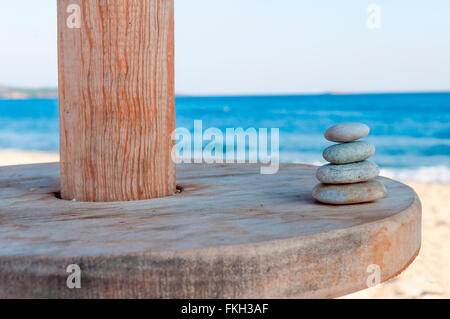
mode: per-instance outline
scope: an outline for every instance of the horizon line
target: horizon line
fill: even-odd
[[[204,98],[213,97],[259,97],[294,96],[322,96],[326,95],[337,96],[365,95],[386,95],[393,94],[391,95],[412,94],[450,94],[450,90],[425,90],[421,91],[419,90],[417,91],[356,91],[352,92],[348,91],[334,91],[312,92],[291,92],[269,93],[219,93],[197,94],[175,93],[175,97],[206,97]]]

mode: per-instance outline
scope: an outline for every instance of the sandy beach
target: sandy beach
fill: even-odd
[[[347,296],[344,298],[450,298],[450,251],[448,245],[450,238],[450,184],[428,184],[410,183],[403,181],[414,189],[415,189],[421,200],[423,208],[422,231],[422,247],[419,255],[412,265],[395,279],[376,287]]]
[[[410,267],[396,278],[377,287],[349,295],[343,298],[450,298],[450,251],[447,246],[450,239],[450,223],[448,219],[450,215],[450,184],[438,184],[410,183],[403,181],[416,190],[422,202],[423,208],[423,229],[422,248],[418,257]],[[52,162],[59,161],[59,155],[53,153],[12,151],[0,151],[0,166]]]
[[[59,160],[59,154],[55,153],[39,152],[30,152],[11,150],[12,151],[4,150],[0,152],[0,166],[19,165],[31,164],[35,163],[39,163],[58,162]]]

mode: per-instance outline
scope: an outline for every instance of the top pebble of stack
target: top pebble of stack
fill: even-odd
[[[339,124],[331,127],[326,131],[325,136],[326,139],[333,142],[343,143],[355,141],[364,138],[368,136],[370,132],[370,128],[366,125],[362,123],[342,123],[344,124]]]

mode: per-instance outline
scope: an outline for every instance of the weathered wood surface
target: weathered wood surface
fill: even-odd
[[[59,75],[61,174],[62,198],[84,201],[109,201],[138,200],[166,196],[175,193],[175,165],[170,158],[170,152],[173,145],[171,134],[175,127],[174,86],[174,35],[173,0],[58,0]],[[80,8],[78,17],[76,7]],[[77,18],[80,22],[78,29]]]
[[[301,298],[336,297],[366,288],[368,265],[379,264],[383,281],[395,276],[415,258],[421,243],[421,205],[414,191],[401,183],[382,178],[389,192],[388,197],[375,203],[347,206],[330,206],[317,203],[311,196],[311,191],[317,183],[314,166],[282,165],[278,175],[260,175],[257,165],[179,165],[178,184],[185,188],[182,193],[171,197],[133,202],[97,203],[81,203],[57,199],[54,193],[59,191],[58,164],[37,165],[0,168],[0,298],[209,298]],[[82,270],[82,289],[68,289],[66,267],[70,264],[79,264]]]

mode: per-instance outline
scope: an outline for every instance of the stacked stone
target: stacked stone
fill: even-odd
[[[360,123],[347,123],[333,126],[326,131],[325,138],[330,141],[340,143],[327,148],[323,153],[323,157],[330,163],[318,169],[317,174],[317,179],[323,183],[315,187],[312,194],[315,199],[323,203],[339,205],[352,204],[371,202],[385,197],[387,193],[384,185],[376,179],[379,175],[381,169],[374,163],[367,160],[375,154],[375,146],[368,142],[359,140],[368,136],[370,129],[367,125]]]

